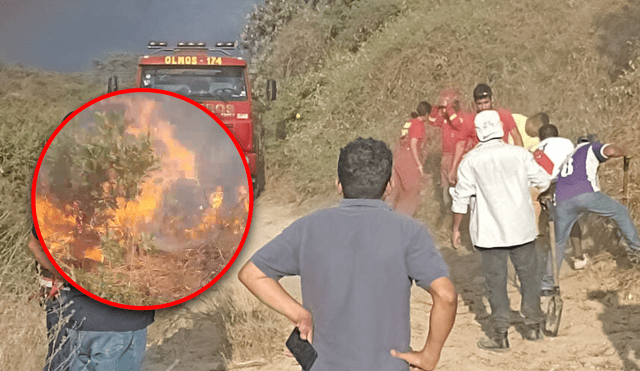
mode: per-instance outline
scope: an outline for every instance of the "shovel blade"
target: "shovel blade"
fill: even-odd
[[[551,296],[545,308],[542,309],[545,315],[545,324],[543,332],[545,336],[556,337],[558,333],[560,325],[561,318],[563,307],[563,303],[562,299],[559,294]]]

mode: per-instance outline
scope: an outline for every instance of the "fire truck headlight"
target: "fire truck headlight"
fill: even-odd
[[[238,113],[237,115],[237,119],[248,119],[249,117],[248,113]]]

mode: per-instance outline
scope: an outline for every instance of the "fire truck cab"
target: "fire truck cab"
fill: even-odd
[[[175,48],[168,48],[166,42],[152,42],[147,45],[151,52],[139,58],[136,82],[136,87],[161,89],[174,92],[188,97],[201,104],[216,115],[231,131],[241,147],[250,169],[255,198],[263,191],[265,186],[265,164],[262,138],[264,130],[259,117],[254,110],[252,91],[246,61],[237,55],[236,44],[232,42],[216,43],[214,48],[209,48],[203,42],[179,42]],[[274,80],[267,80],[266,100],[276,100],[276,84]],[[117,90],[117,76],[109,78],[109,92]]]

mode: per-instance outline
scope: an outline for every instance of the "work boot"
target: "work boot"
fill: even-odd
[[[526,327],[522,335],[524,340],[540,342],[544,340],[544,338],[541,324],[536,324],[534,325],[530,325]]]
[[[485,337],[479,340],[477,344],[479,348],[486,350],[498,352],[505,352],[509,351],[509,347],[508,334],[507,332],[501,332],[496,334],[492,337],[485,336]]]

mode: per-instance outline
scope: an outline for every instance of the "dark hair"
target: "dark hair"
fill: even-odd
[[[599,141],[597,134],[585,134],[587,135],[582,135],[578,137],[577,142],[577,144],[584,143],[593,143]]]
[[[492,91],[490,87],[486,84],[482,83],[479,83],[475,88],[473,92],[474,101],[476,101],[488,97],[490,100],[492,97]]]
[[[542,126],[541,126],[539,130],[538,131],[538,136],[541,141],[551,137],[556,137],[560,135],[556,126],[552,124],[546,124]]]
[[[371,138],[365,139],[360,137],[351,142],[341,149],[338,164],[338,176],[343,192],[345,198],[380,199],[384,194],[385,189],[391,177],[393,156],[391,151],[383,141],[375,140]]]
[[[431,104],[425,101],[423,101],[419,103],[416,110],[419,116],[424,116],[431,112],[432,108]]]

